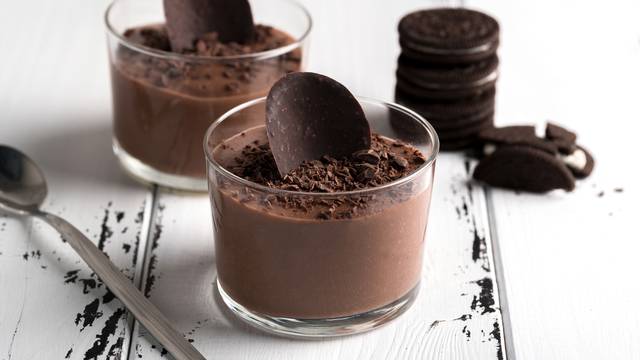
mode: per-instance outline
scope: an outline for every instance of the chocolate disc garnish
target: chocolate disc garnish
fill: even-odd
[[[168,33],[173,51],[178,52],[193,48],[195,40],[201,35],[212,32],[216,32],[221,42],[230,42],[245,43],[253,40],[254,30],[254,23],[250,3],[246,0],[164,0],[164,9]]]
[[[336,158],[347,156],[357,151],[369,149],[371,144],[371,131],[363,110],[358,101],[343,85],[328,77],[318,74],[305,72],[287,74],[271,88],[266,101],[266,123],[268,139],[279,171],[282,177],[305,161],[321,159],[324,155]]]

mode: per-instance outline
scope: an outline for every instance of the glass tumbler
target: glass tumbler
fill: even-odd
[[[164,23],[162,0],[115,0],[105,14],[110,61],[113,105],[114,152],[127,172],[142,181],[185,190],[206,191],[205,161],[201,146],[202,138],[211,122],[230,109],[249,100],[266,95],[273,84],[286,73],[304,70],[308,38],[312,22],[306,9],[293,0],[250,0],[256,24],[272,26],[278,34],[284,33],[289,36],[289,44],[267,51],[231,56],[199,56],[168,52],[140,45],[130,40],[123,34],[129,29],[152,25],[158,27]]]
[[[351,334],[369,330],[380,326],[403,313],[413,302],[418,292],[421,275],[423,248],[439,141],[433,127],[417,113],[398,105],[364,98],[358,98],[374,132],[388,138],[401,140],[419,149],[427,158],[426,162],[410,175],[379,187],[349,192],[317,193],[273,189],[236,176],[228,168],[246,145],[267,144],[265,125],[265,99],[261,98],[241,105],[227,112],[209,128],[204,140],[215,241],[218,291],[229,309],[243,320],[268,332],[295,337],[325,337]],[[348,216],[337,218],[317,216],[331,206],[338,213],[346,208],[353,211]]]

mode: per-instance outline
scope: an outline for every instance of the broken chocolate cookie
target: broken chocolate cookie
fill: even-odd
[[[473,177],[490,185],[500,187],[539,193],[547,192],[556,189],[573,190],[575,186],[575,179],[565,164],[554,156],[546,152],[532,147],[510,145],[497,148],[495,152],[482,160],[474,170]]]
[[[594,159],[585,149],[576,144],[576,134],[555,124],[548,124],[544,138],[540,138],[536,134],[534,126],[511,126],[487,129],[480,132],[478,138],[484,146],[483,152],[485,157],[481,159],[473,175],[474,178],[493,186],[533,192],[545,192],[557,189],[563,189],[571,192],[575,186],[575,179],[584,179],[592,172],[594,165]]]

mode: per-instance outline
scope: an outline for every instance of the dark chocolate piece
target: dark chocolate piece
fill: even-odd
[[[482,181],[492,186],[539,193],[543,193],[556,189],[563,189],[571,192],[575,187],[575,179],[568,167],[553,155],[538,149],[526,146],[501,146],[493,153],[480,161],[474,171],[473,176],[476,180]]]
[[[172,50],[176,52],[193,49],[197,38],[207,33],[216,32],[219,40],[225,43],[233,42],[240,43],[250,42],[254,36],[254,23],[250,3],[246,0],[163,0],[167,28]]]
[[[358,101],[343,85],[328,77],[318,74],[305,72],[287,74],[273,86],[267,97],[266,106],[266,123],[268,139],[279,171],[282,177],[305,161],[317,160],[325,156],[340,158],[350,155],[356,151],[369,149],[371,145],[371,131],[363,110]]]

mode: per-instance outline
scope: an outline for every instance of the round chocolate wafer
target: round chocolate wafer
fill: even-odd
[[[164,10],[169,38],[172,50],[176,52],[192,49],[196,38],[207,33],[216,32],[221,42],[229,42],[245,43],[252,40],[254,35],[254,25],[251,7],[248,0],[163,0]]]
[[[496,51],[499,41],[499,25],[496,20],[486,14],[473,10],[458,8],[439,8],[413,12],[403,17],[398,26],[400,37],[400,44],[407,56],[420,60],[436,62],[456,62],[475,61],[492,56]]]
[[[282,177],[305,161],[317,160],[326,155],[336,158],[350,155],[356,151],[369,149],[371,144],[371,133],[368,121],[360,104],[347,88],[333,79],[319,74],[307,72],[289,73],[273,85],[266,99],[266,124],[268,139],[278,169]]]

